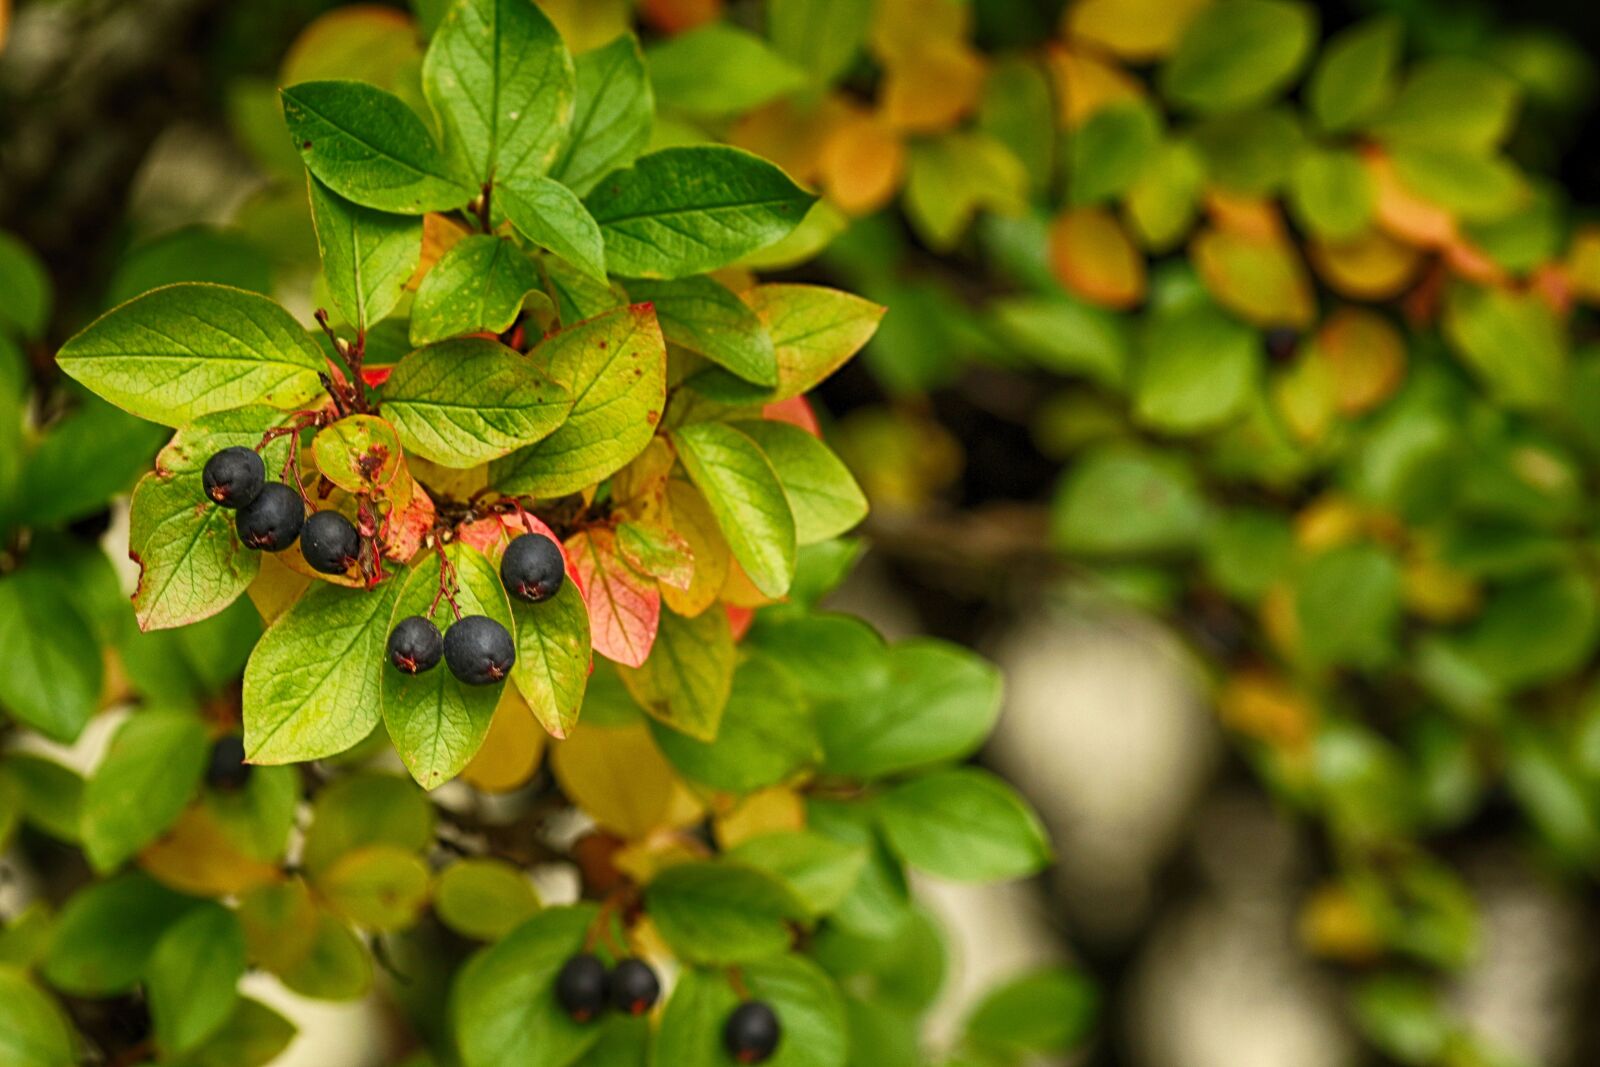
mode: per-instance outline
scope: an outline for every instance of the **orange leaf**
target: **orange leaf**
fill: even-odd
[[[1204,195],[1207,214],[1216,228],[1263,240],[1278,240],[1286,234],[1281,214],[1274,202],[1267,199],[1244,196],[1219,188],[1209,188]]]
[[[313,80],[355,78],[371,82],[392,92],[402,78],[401,71],[414,64],[420,53],[415,25],[406,13],[388,7],[368,4],[340,7],[315,19],[295,39],[283,61],[278,84],[286,86]]]
[[[642,665],[648,657],[658,629],[661,606],[661,595],[655,583],[636,574],[620,556],[616,547],[614,531],[606,528],[595,528],[573,535],[565,544],[573,574],[586,592],[594,650],[619,663],[636,667]]]
[[[278,867],[247,855],[234,846],[216,820],[201,805],[190,805],[164,836],[140,853],[139,864],[158,881],[182,892],[211,897],[236,895],[253,888],[280,880],[283,876]]]
[[[1142,300],[1145,288],[1145,267],[1143,259],[1117,219],[1103,209],[1083,208],[1063,213],[1053,221],[1049,235],[1049,253],[1053,274],[1070,290],[1091,302],[1118,310],[1131,308]]]
[[[1239,232],[1208,230],[1195,237],[1190,252],[1206,286],[1219,303],[1251,323],[1266,328],[1281,326],[1302,328],[1310,324],[1315,312],[1311,289],[1302,264],[1287,240],[1254,238]]]
[[[470,235],[470,230],[462,223],[439,213],[428,213],[423,217],[423,242],[418,267],[404,285],[406,289],[415,290],[425,276],[446,252],[465,237]]]
[[[734,641],[740,641],[752,625],[754,618],[754,611],[750,608],[729,604],[723,606],[729,621]]]
[[[1387,300],[1399,295],[1414,279],[1422,257],[1418,252],[1376,229],[1362,235],[1338,242],[1312,242],[1309,247],[1310,259],[1325,282],[1340,294],[1351,298],[1372,301]]]
[[[810,183],[816,181],[825,141],[839,123],[848,120],[849,112],[842,102],[830,97],[817,106],[807,107],[789,98],[781,99],[756,109],[740,118],[729,133],[728,142],[775,162],[798,181]]]
[[[883,115],[893,127],[910,132],[935,132],[951,128],[976,105],[983,86],[984,66],[981,56],[961,41],[934,41],[901,57],[887,67],[881,94]]]
[[[414,482],[411,501],[407,507],[390,513],[388,520],[384,555],[386,559],[404,563],[410,560],[420,548],[424,537],[432,528],[435,518],[435,508],[431,499],[419,483]]]
[[[1384,317],[1372,311],[1352,307],[1340,309],[1324,322],[1316,337],[1315,356],[1326,362],[1333,374],[1335,401],[1341,413],[1352,416],[1365,413],[1389,398],[1400,385],[1406,370],[1405,344],[1398,330]]]
[[[1140,83],[1126,72],[1088,52],[1063,45],[1052,45],[1047,53],[1050,72],[1055,83],[1059,112],[1058,121],[1063,128],[1075,129],[1101,109],[1119,102],[1141,99],[1144,94]]]
[[[1417,196],[1406,189],[1397,176],[1392,161],[1375,151],[1368,154],[1366,164],[1374,179],[1377,194],[1375,213],[1379,226],[1404,242],[1423,247],[1438,247],[1451,243],[1457,235],[1456,223],[1450,212]]]
[[[656,28],[667,33],[679,33],[713,20],[720,15],[723,7],[722,0],[643,0],[640,4],[640,14],[642,18]]]
[[[803,429],[815,437],[821,438],[820,426],[809,402],[804,396],[797,396],[767,405],[762,409],[762,417],[768,420],[785,422]]]
[[[831,200],[847,214],[864,216],[886,205],[903,181],[906,163],[905,143],[890,126],[875,117],[862,115],[844,121],[830,132],[821,152],[820,181]]]

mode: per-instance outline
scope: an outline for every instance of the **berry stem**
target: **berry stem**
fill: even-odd
[[[741,1001],[751,1001],[752,996],[744,979],[742,971],[738,966],[729,966],[725,973],[729,984]]]
[[[449,560],[445,548],[443,538],[434,538],[434,544],[439,556],[440,565],[439,588],[430,605],[429,618],[435,613],[442,598],[449,603],[456,621],[461,621],[462,613],[452,590],[457,584],[455,569]]]

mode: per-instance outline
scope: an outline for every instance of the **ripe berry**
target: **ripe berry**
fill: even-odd
[[[772,1056],[780,1041],[781,1029],[778,1018],[770,1006],[758,999],[741,1003],[729,1016],[723,1030],[724,1045],[731,1056],[740,1064],[755,1064],[764,1062]]]
[[[515,648],[510,634],[502,624],[486,616],[474,615],[464,617],[449,627],[445,635],[443,645],[445,660],[452,674],[464,683],[471,685],[493,684],[505,678],[516,660]]]
[[[438,664],[444,653],[444,639],[436,625],[430,620],[422,616],[410,616],[400,621],[392,631],[387,643],[387,654],[390,661],[397,669],[408,674],[416,674],[430,670]]]
[[[555,989],[558,1000],[568,1015],[580,1023],[594,1020],[606,1006],[608,985],[606,969],[602,961],[592,954],[580,954],[572,957],[564,964],[557,977]]]
[[[302,500],[294,490],[282,483],[275,482],[265,485],[253,502],[239,511],[236,520],[236,528],[243,543],[249,548],[280,551],[291,546],[299,536],[304,520],[304,508]]]
[[[560,548],[548,537],[538,534],[522,534],[513,539],[504,552],[500,567],[502,579],[507,589],[512,595],[529,602],[539,602],[548,599],[560,589],[565,577],[564,561]]]
[[[325,574],[343,574],[358,561],[360,553],[360,536],[353,523],[341,513],[331,510],[319,510],[306,518],[301,535],[302,555],[313,569]]]
[[[660,985],[654,970],[642,960],[635,958],[627,958],[620,961],[610,975],[610,995],[613,1006],[618,1010],[632,1016],[643,1015],[651,1009],[659,997]]]
[[[254,450],[243,446],[232,446],[215,453],[205,464],[202,475],[203,488],[209,498],[223,507],[238,508],[247,506],[255,500],[265,486],[266,471],[262,459]]]
[[[215,790],[231,792],[243,788],[248,782],[252,772],[252,766],[245,762],[245,750],[242,738],[239,734],[229,734],[216,739],[211,748],[206,776],[206,783]]]

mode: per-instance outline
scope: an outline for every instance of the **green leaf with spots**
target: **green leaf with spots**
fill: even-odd
[[[528,293],[539,288],[539,274],[530,258],[512,242],[492,235],[479,234],[465,237],[450,248],[429,271],[418,288],[410,322],[410,340],[415,346],[465,334],[504,331],[516,320]]]
[[[736,428],[720,423],[696,423],[673,432],[672,439],[680,459],[696,486],[705,496],[733,554],[759,590],[771,597],[781,597],[787,590],[794,574],[797,547],[795,521],[780,479],[756,442]]]
[[[56,359],[62,370],[101,396],[137,416],[175,427],[212,412],[254,404],[289,409],[307,400],[321,388],[318,376],[326,366],[323,355],[304,329],[279,305],[260,295],[219,285],[187,283],[156,289],[107,312],[63,345]]]
[[[480,338],[464,338],[432,344],[409,355],[398,364],[383,389],[384,413],[409,450],[449,468],[468,468],[500,457],[548,437],[573,410],[573,394],[554,382],[537,359],[527,358],[496,342]]]
[[[631,298],[652,303],[667,341],[707,357],[745,381],[770,387],[778,383],[778,366],[772,340],[756,313],[727,287],[708,277],[695,277],[672,281],[638,281],[627,283]]]
[[[344,319],[363,331],[389,314],[400,300],[407,282],[419,264],[422,246],[422,220],[370,209],[346,200],[309,175],[307,179],[318,246],[333,303]]]

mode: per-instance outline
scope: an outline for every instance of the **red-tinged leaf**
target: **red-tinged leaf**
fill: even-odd
[[[393,365],[376,367],[362,368],[362,378],[369,387],[378,388],[387,382],[393,370]]]
[[[762,410],[762,418],[769,420],[786,422],[805,430],[816,437],[821,438],[820,425],[807,398],[803,396],[795,396],[766,405]]]
[[[388,519],[384,555],[386,559],[402,563],[408,562],[421,547],[425,536],[433,526],[435,519],[435,509],[432,501],[420,484],[413,482],[412,498],[409,506],[391,513]]]
[[[587,593],[593,649],[621,664],[637,667],[645,662],[654,643],[660,620],[661,598],[655,583],[636,574],[618,553],[614,531],[597,528],[579,533],[568,539],[565,546],[573,568],[572,573]]]
[[[729,604],[724,606],[734,640],[736,642],[740,641],[749,630],[754,620],[754,609]]]
[[[694,556],[690,544],[678,533],[654,522],[622,522],[616,529],[617,546],[621,554],[636,571],[681,591],[687,591],[692,583],[694,572]]]

